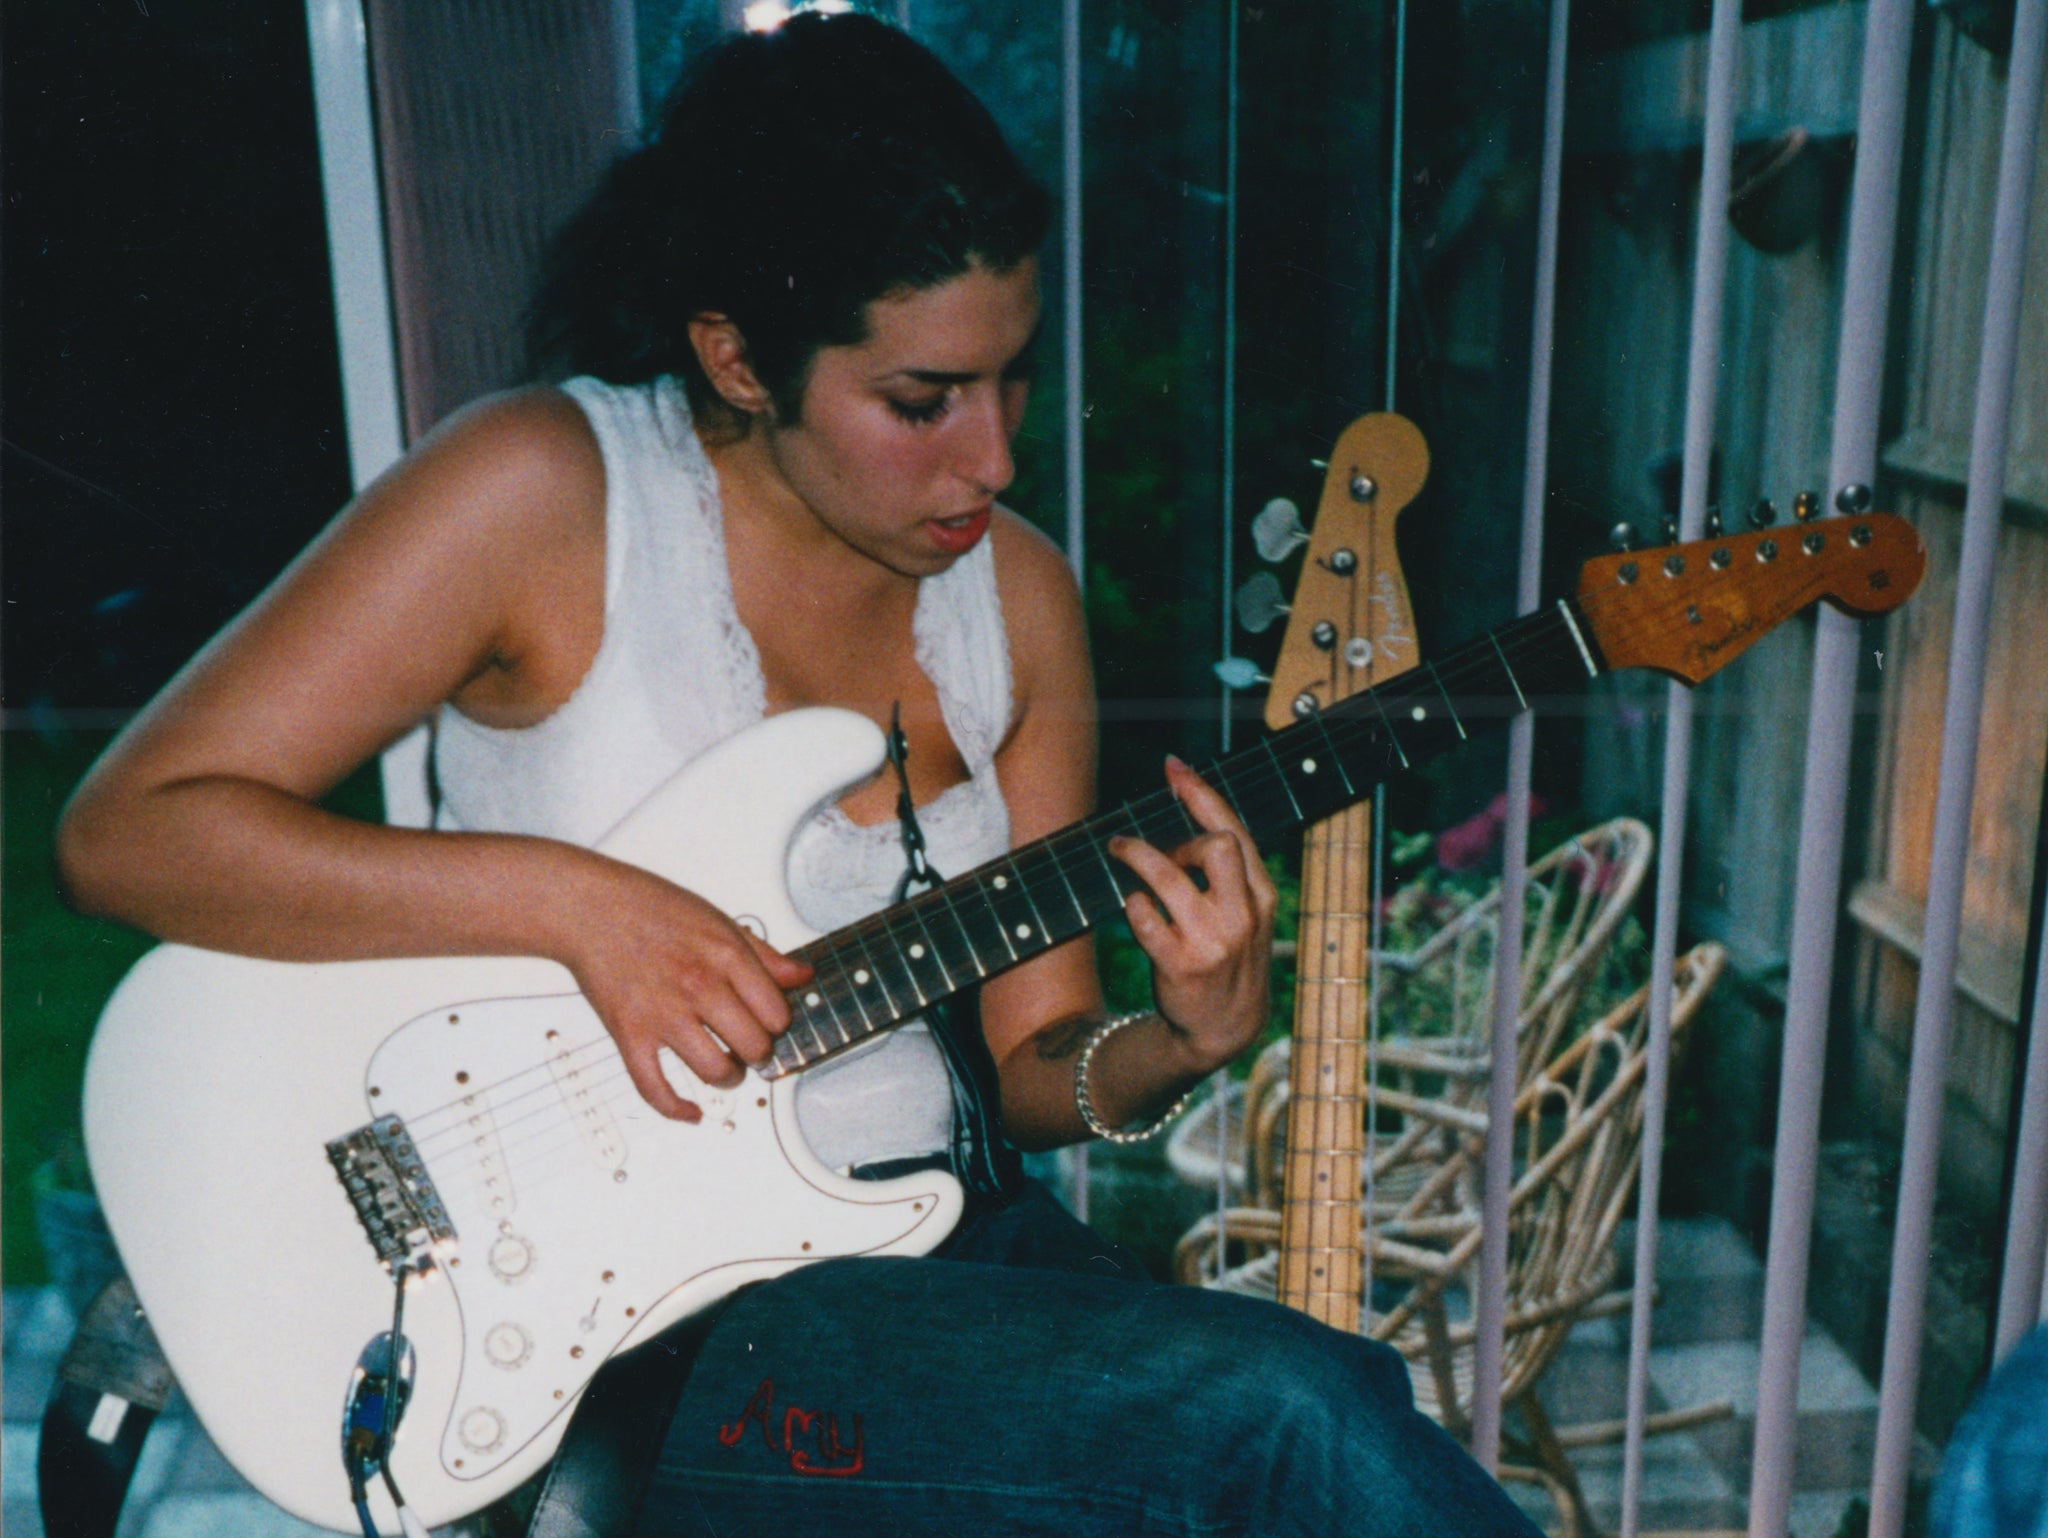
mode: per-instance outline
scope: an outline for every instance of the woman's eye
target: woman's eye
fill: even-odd
[[[891,409],[900,419],[913,424],[928,424],[937,421],[945,412],[949,397],[943,393],[925,400],[907,401],[891,397],[888,402]]]

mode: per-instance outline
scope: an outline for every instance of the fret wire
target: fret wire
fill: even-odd
[[[1439,671],[1434,663],[1424,663],[1425,667],[1436,684],[1437,690],[1448,712],[1461,740],[1469,740],[1469,736],[1464,727],[1454,703]]]
[[[1041,949],[1051,944],[1051,937],[1042,912],[1032,891],[1033,883],[1025,877],[1017,862],[1017,851],[1013,852],[1004,858],[1025,906],[1030,912],[1033,922],[1031,935],[1017,937],[1023,939],[1036,939]]]
[[[1248,768],[1245,752],[1212,762],[1202,775],[1224,799],[1238,818],[1249,826],[1251,818],[1242,793],[1232,782],[1231,765],[1236,763],[1241,768]]]
[[[1385,728],[1387,736],[1404,770],[1411,768],[1408,758],[1377,689],[1366,691],[1365,698],[1371,700],[1378,711]]]
[[[1035,853],[1039,864],[1051,864],[1054,873],[1059,875],[1059,861],[1043,843],[1010,853],[1010,866],[1024,889],[1024,901],[1030,904],[1030,910],[1038,916],[1038,937],[1045,944],[1053,945],[1053,926],[1044,921],[1044,907],[1040,907],[1034,887],[1042,880],[1042,873],[1027,878],[1017,860],[1020,854],[1029,858]],[[1087,922],[1084,914],[1080,922]],[[1061,883],[1065,883],[1065,877],[1061,877]],[[1079,907],[1075,907],[1075,913],[1079,913]]]
[[[959,991],[959,987],[945,963],[943,947],[939,944],[924,916],[924,908],[930,905],[934,893],[921,894],[905,906],[916,921],[927,942],[928,952],[939,971],[948,994]]]
[[[1343,756],[1330,732],[1322,711],[1318,709],[1312,712],[1306,719],[1314,724],[1328,748],[1330,758],[1336,767],[1345,787],[1347,798],[1353,802],[1362,798],[1343,761]]]
[[[1055,930],[1045,920],[1044,908],[1036,894],[1036,889],[1042,885],[1052,895],[1052,883],[1049,877],[1056,877],[1065,889],[1067,897],[1082,930],[1089,925],[1085,913],[1079,906],[1059,864],[1057,852],[1049,837],[1011,853],[1012,865],[1032,896],[1032,903],[1039,915],[1041,936],[1048,944],[1053,943]]]
[[[981,979],[986,979],[989,975],[988,969],[981,959],[979,951],[954,898],[954,890],[959,882],[949,882],[936,889],[937,896],[960,935],[969,959],[974,965]]]
[[[1002,915],[997,909],[994,900],[989,894],[988,881],[977,872],[971,874],[968,879],[974,883],[973,895],[986,905],[999,937],[1008,951],[1013,964],[1021,959],[1009,937]]]
[[[1169,793],[1157,792],[1143,799],[1155,803],[1148,812],[1140,814],[1138,837],[1143,841],[1158,847],[1171,847],[1185,841],[1187,831],[1185,811]],[[1156,817],[1161,825],[1156,831],[1150,824]],[[1183,835],[1177,838],[1172,836],[1177,833]]]
[[[853,938],[859,947],[867,965],[857,969],[854,980],[856,1002],[862,1002],[861,985],[858,981],[858,973],[864,970],[872,981],[882,1003],[887,1009],[891,1017],[882,1028],[902,1021],[908,1013],[897,1001],[889,987],[869,942],[867,924],[857,923],[849,928]]]
[[[815,1009],[821,1007],[827,1012],[831,1024],[841,1037],[840,1046],[849,1045],[855,1038],[848,1028],[832,995],[830,964],[836,959],[832,951],[828,950],[813,960],[814,975],[806,997],[814,995],[819,999],[819,1006],[812,1006],[815,1020]],[[821,1037],[826,1054],[835,1049]]]
[[[854,989],[846,969],[846,958],[837,943],[829,955],[836,971],[829,973],[822,971],[813,983],[832,1009],[835,1025],[841,1030],[845,1046],[875,1033],[876,1028],[858,994]],[[860,1017],[860,1029],[857,1035],[849,1032],[834,996],[835,986],[842,999],[850,1000]],[[842,931],[833,937],[836,942],[841,942],[847,931]]]
[[[893,910],[885,909],[874,917],[892,954],[892,958],[900,968],[918,999],[920,1010],[928,1009],[931,1002],[918,980],[915,967],[890,915]]]
[[[1053,862],[1075,907],[1077,917],[1085,928],[1093,926],[1099,919],[1092,916],[1075,883],[1074,874],[1068,869],[1065,853],[1061,850],[1060,841],[1064,838],[1069,845],[1075,841],[1074,832],[1053,834],[1046,842],[1052,854]],[[1100,846],[1085,838],[1085,826],[1079,830],[1083,842],[1089,842],[1096,852],[1100,854]],[[1111,893],[1120,899],[1120,894],[1112,877],[1110,887]]]
[[[1304,822],[1308,820],[1288,781],[1288,776],[1273,746],[1274,740],[1270,735],[1259,738],[1259,743],[1263,748],[1281,787],[1287,797],[1297,822]]]
[[[1113,891],[1117,894],[1119,910],[1128,895],[1119,874],[1119,869],[1129,874],[1129,868],[1114,860],[1108,851],[1106,838],[1090,838],[1089,843]]]
[[[1180,810],[1179,805],[1169,794],[1154,792],[1136,801],[1126,801],[1123,805],[1132,818],[1134,835],[1141,841],[1156,846],[1177,844],[1181,839],[1169,839],[1168,835],[1175,830],[1170,827],[1172,813]],[[1155,817],[1162,819],[1162,826],[1156,830],[1150,824]],[[1149,809],[1142,811],[1138,809],[1149,804]]]

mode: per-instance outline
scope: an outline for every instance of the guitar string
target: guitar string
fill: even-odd
[[[1054,869],[1072,892],[1072,885],[1056,842],[1064,837],[1084,841],[1100,859],[1103,842],[1096,830],[1121,815],[1140,837],[1162,833],[1191,834],[1193,830],[1185,809],[1169,791],[1157,791],[1123,804],[1115,814],[1099,814],[1058,831],[1036,844],[979,868],[925,896],[942,896],[979,967],[979,949],[965,921],[959,918],[954,893],[970,893],[981,900],[999,925],[1002,918],[979,878],[991,865],[1006,864],[1018,872],[1017,857],[1034,858]],[[1485,638],[1491,646],[1470,645],[1444,660],[1450,667],[1435,669],[1440,694],[1455,702],[1456,686],[1493,672],[1496,664],[1486,659],[1486,651],[1504,652],[1503,642],[1514,640],[1526,672],[1534,672],[1569,658],[1582,647],[1578,637],[1570,633],[1569,610],[1557,603],[1498,627]],[[837,963],[836,974],[821,964],[821,978],[804,991],[822,993],[829,1004],[834,993],[852,1001],[863,1020],[863,1038],[876,1032],[845,974],[845,952],[849,943],[864,945],[869,934],[876,929],[894,942],[890,909],[883,914],[814,941],[796,954],[817,956],[819,963]],[[1643,592],[1618,586],[1600,589],[1576,599],[1578,611],[1592,622],[1614,605],[1648,607]],[[1326,715],[1321,724],[1325,735],[1341,752],[1343,736],[1364,747],[1379,733],[1361,712],[1354,711],[1333,719]],[[445,1113],[460,1114],[466,1100],[480,1091],[474,1091],[422,1115]],[[1406,674],[1367,691],[1365,697],[1376,697],[1411,678]],[[1720,542],[1752,553],[1762,535]],[[1211,771],[1228,784],[1230,759],[1213,764]],[[1512,683],[1519,679],[1503,656],[1499,666]],[[1399,737],[1388,722],[1387,738],[1398,749]],[[1113,867],[1107,867],[1109,877],[1119,891],[1122,885]],[[1276,770],[1275,779],[1292,799],[1285,777]],[[512,1080],[546,1069],[544,1065],[512,1075]],[[887,1024],[899,1023],[906,1015],[897,1008]],[[1395,694],[1391,703],[1405,704],[1412,694]],[[847,1032],[835,1006],[833,1012],[843,1037]],[[1242,806],[1242,795],[1232,795],[1233,804]],[[1271,738],[1261,739],[1270,754]],[[1660,593],[1668,605],[1676,601]],[[1383,712],[1387,700],[1377,700]],[[1016,954],[1005,935],[1005,945]],[[1829,564],[1839,563],[1839,554]]]
[[[599,1088],[606,1083],[613,1083],[626,1076],[623,1070],[623,1060],[611,1073],[592,1079],[592,1085],[598,1085]],[[520,1148],[520,1141],[513,1139],[507,1144],[502,1135],[502,1124],[500,1124],[500,1137],[494,1140],[498,1145],[498,1155],[505,1155],[514,1149]],[[561,1116],[561,1123],[568,1124],[573,1128],[573,1112],[563,1101],[563,1116]],[[578,1051],[590,1051],[590,1049],[600,1049],[608,1043],[608,1038],[601,1038],[595,1042],[590,1042],[582,1049],[578,1049]],[[489,1163],[489,1159],[497,1156],[493,1153],[485,1153],[474,1167],[480,1167],[485,1163]],[[622,1099],[615,1096],[605,1096],[606,1104],[618,1104],[618,1100]],[[572,1133],[577,1137],[582,1137],[582,1133]],[[514,1118],[514,1124],[516,1124],[516,1120],[524,1120],[524,1118]],[[542,1089],[545,1090],[545,1084]]]
[[[870,934],[879,930],[877,938],[888,937],[891,951],[898,949],[892,914],[887,909],[878,921],[866,921],[806,947],[820,962],[824,989],[853,1000],[856,1010],[861,1007],[846,973],[845,964],[849,940],[871,954],[867,941]],[[513,1097],[514,1101],[528,1094],[545,1094],[554,1079],[554,1070],[545,1062],[518,1072],[493,1084],[469,1088],[460,1096],[419,1116],[423,1124],[440,1115],[466,1124],[479,1098],[490,1096],[496,1109],[507,1103],[503,1098],[505,1089],[530,1076],[547,1080]],[[1163,831],[1179,832],[1186,821],[1185,810],[1169,792],[1156,792],[1120,809],[1121,815],[1140,836],[1158,836],[1161,823],[1171,825]],[[1055,841],[1062,835],[1086,835],[1105,819],[1097,816],[1041,841],[1036,849],[1018,853],[1039,853],[1040,868],[1051,867],[1071,886]],[[1012,870],[1020,869],[1014,859],[992,861],[948,887],[983,884],[975,880],[996,865],[1009,864]],[[609,1038],[600,1038],[574,1050],[578,1056],[611,1045]],[[963,939],[978,950],[972,934],[963,921],[960,925]],[[988,905],[994,917],[994,900],[978,889],[975,894]],[[862,1010],[865,1034],[872,1034],[875,1028]],[[1098,851],[1103,841],[1091,837],[1086,841]],[[901,1012],[895,1012],[891,1024],[904,1017]],[[516,1125],[520,1117],[498,1125]],[[1560,654],[1563,647],[1549,647],[1549,651]],[[1113,823],[1120,814],[1112,813],[1109,820]],[[430,1132],[425,1137],[429,1141],[438,1134]],[[464,1136],[461,1126],[453,1130]]]
[[[1155,842],[1163,835],[1191,833],[1185,809],[1170,791],[1157,791],[1059,831],[1018,855],[1036,855],[1042,867],[1054,868],[1071,887],[1057,844],[1062,837],[1084,841],[1099,858],[1105,841],[1093,835],[1100,826],[1122,823],[1139,836]],[[823,993],[836,1016],[842,1012],[835,1001],[847,999],[862,1016],[863,1038],[877,1031],[858,1002],[848,971],[845,952],[854,944],[866,949],[869,936],[888,937],[895,952],[892,909],[812,943],[796,953],[813,959],[821,974],[806,991]],[[497,1083],[467,1088],[462,1095],[420,1114],[421,1122],[443,1116],[465,1121],[478,1098],[488,1095],[497,1100],[508,1087],[530,1076],[547,1079],[523,1094],[545,1094],[553,1079],[553,1070],[545,1062],[519,1071]],[[1000,922],[993,900],[984,889],[986,874],[1004,863],[1017,870],[1017,863],[1006,857],[991,861],[926,896],[945,895],[963,939],[977,955],[982,948],[958,913],[957,892],[969,891],[989,908],[989,916]],[[1546,643],[1540,650],[1524,649],[1525,671],[1567,654],[1571,647],[1563,641],[1545,637]],[[1326,732],[1341,749],[1341,736],[1370,738],[1376,732],[1369,721],[1341,721],[1326,725]],[[614,1045],[607,1036],[575,1049],[579,1054]],[[1491,670],[1482,655],[1473,657],[1474,674]],[[888,1023],[895,1024],[905,1016],[898,1011]],[[1104,861],[1106,873],[1114,880],[1114,870]],[[1242,794],[1231,796],[1234,803],[1242,803]],[[1228,770],[1220,776],[1228,789]]]

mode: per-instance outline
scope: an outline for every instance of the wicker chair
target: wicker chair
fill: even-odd
[[[1595,1531],[1566,1449],[1619,1438],[1618,1427],[1553,1428],[1537,1394],[1538,1381],[1579,1319],[1627,1309],[1630,1293],[1609,1291],[1619,1265],[1613,1237],[1628,1210],[1640,1166],[1648,991],[1646,986],[1586,1029],[1525,1080],[1517,1095],[1515,1173],[1511,1198],[1503,1402],[1518,1409],[1528,1434],[1503,1442],[1520,1466],[1502,1469],[1550,1490],[1567,1535]],[[1408,1359],[1418,1406],[1457,1435],[1469,1435],[1476,1335],[1469,1305],[1476,1284],[1481,1230],[1472,1195],[1483,1182],[1486,1114],[1426,1101],[1408,1112],[1410,1123],[1434,1123],[1451,1152],[1369,1223],[1364,1239],[1367,1285],[1376,1304],[1367,1333],[1393,1345]],[[1223,1230],[1254,1257],[1216,1277],[1217,1219],[1213,1213],[1184,1237],[1176,1251],[1177,1279],[1265,1296],[1274,1295],[1281,1219],[1276,1211],[1242,1207],[1224,1214]],[[1725,962],[1721,947],[1703,944],[1677,962],[1672,1021],[1674,1056]],[[1675,1430],[1727,1415],[1719,1402],[1652,1417],[1651,1430]]]
[[[1617,817],[1557,846],[1528,868],[1520,1010],[1521,1074],[1550,1056],[1595,977],[1645,878],[1654,842],[1650,829],[1635,819]],[[1498,886],[1448,917],[1424,944],[1410,951],[1380,954],[1382,1017],[1397,1024],[1375,1047],[1390,1110],[1415,1095],[1468,1107],[1487,1073],[1500,893]],[[1255,1207],[1278,1208],[1289,1091],[1289,1044],[1283,1039],[1262,1051],[1247,1081],[1196,1105],[1172,1132],[1166,1153],[1171,1166],[1188,1183],[1214,1190],[1218,1175],[1218,1114],[1227,1119],[1223,1142],[1232,1196]],[[1411,1025],[1423,998],[1433,1004],[1435,1029],[1422,1036]],[[1402,1163],[1419,1148],[1408,1147],[1393,1162]],[[1427,1124],[1413,1143],[1427,1140]]]

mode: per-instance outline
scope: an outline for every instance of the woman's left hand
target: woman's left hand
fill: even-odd
[[[1131,894],[1124,907],[1134,935],[1153,963],[1156,1007],[1188,1054],[1189,1066],[1206,1074],[1232,1060],[1255,1040],[1267,1020],[1276,889],[1242,823],[1221,796],[1180,759],[1168,757],[1166,771],[1170,788],[1203,832],[1169,853],[1130,837],[1113,839],[1108,850],[1141,877],[1150,891]],[[1189,876],[1190,867],[1202,871],[1206,891]]]

